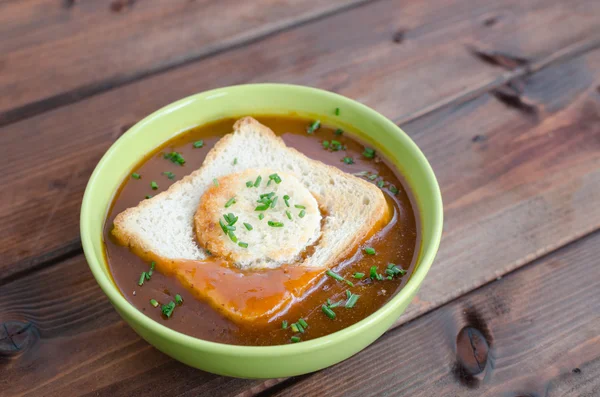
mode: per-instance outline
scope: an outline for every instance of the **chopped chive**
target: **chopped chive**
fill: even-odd
[[[234,231],[228,231],[228,233],[227,234],[232,241],[232,242],[237,243],[238,241],[237,236],[232,232]]]
[[[308,326],[308,325],[304,319],[300,318],[298,321],[298,322],[302,327],[306,329]]]
[[[278,198],[276,195],[272,200],[270,204],[270,208],[275,208],[276,203],[278,199]]]
[[[338,116],[340,115],[340,109],[341,108],[337,107],[335,109],[335,115]]]
[[[351,290],[346,290],[346,296],[348,300],[352,295],[353,294],[349,291]]]
[[[148,282],[149,281],[151,277],[149,273],[147,271],[145,274],[145,278]]]
[[[280,184],[282,181],[282,180],[278,174],[274,173],[274,174],[269,175],[269,179],[274,181],[276,184]]]
[[[328,141],[324,141],[323,140],[322,145],[324,149],[328,149],[329,148],[330,142]]]
[[[258,217],[259,219],[260,220],[264,219],[264,214],[262,213],[260,213]]]
[[[180,305],[184,302],[183,301],[182,297],[178,294],[175,295],[175,300],[176,304]]]
[[[305,206],[296,204],[295,206],[294,204],[294,207],[299,209],[303,209],[307,208]]]
[[[393,195],[394,193],[394,195],[399,193],[399,192],[398,188],[394,185],[390,184],[389,186],[389,190]]]
[[[326,301],[328,306],[331,306],[331,300],[328,298]]]
[[[152,181],[150,185],[151,185],[151,187],[153,190],[157,190],[158,188],[158,184],[154,181]]]
[[[141,177],[141,175],[137,173],[135,173],[135,172],[131,174],[131,177],[135,179],[140,179]]]
[[[342,160],[344,163],[349,165],[354,164],[354,162],[353,158],[349,157],[344,157]]]
[[[385,184],[386,183],[382,180],[381,180],[377,182],[377,186],[380,188],[383,188]]]
[[[286,210],[285,212],[289,220],[292,220],[292,216],[290,212],[291,211]]]
[[[268,209],[269,208],[269,204],[262,204],[260,205],[256,207],[255,206],[255,211],[264,211]]]
[[[301,341],[300,337],[296,336],[292,336],[291,338],[291,342],[293,343],[297,343]]]
[[[227,213],[229,214],[224,214],[223,217],[226,221],[229,226],[232,226],[237,222],[238,218],[232,213]],[[232,228],[228,228],[228,230],[235,230],[235,228],[231,229]]]
[[[364,247],[364,252],[369,255],[374,255],[376,254],[376,250],[371,247],[366,247],[365,249]]]
[[[377,266],[372,266],[370,269],[370,278],[372,279],[376,279],[378,275],[377,272]]]
[[[335,135],[341,135],[343,134],[343,130],[339,128],[337,130],[336,128]]]
[[[316,130],[320,128],[320,120],[315,120],[307,129],[307,133],[310,134],[314,133]]]
[[[282,227],[285,225],[281,222],[273,221],[268,221],[268,225],[272,227]]]
[[[355,272],[357,273],[354,273],[353,277],[356,279],[362,279],[365,275],[366,274],[359,272]]]
[[[394,278],[391,276],[387,276],[388,281],[389,280],[392,280]]]
[[[146,278],[146,272],[142,272],[138,282],[138,285],[141,286],[143,285]]]
[[[162,156],[166,159],[168,159],[174,163],[183,166],[186,162],[181,153],[175,152],[169,152],[171,153],[167,153]]]
[[[292,331],[296,333],[299,332],[300,332],[298,326],[298,324],[296,323],[292,323],[290,327]]]
[[[233,164],[233,165],[237,165],[238,161],[237,156],[235,159],[234,157]]]
[[[164,315],[168,318],[170,318],[175,308],[175,303],[172,301],[166,305],[162,305],[161,310],[163,315]]]
[[[304,333],[305,331],[304,327],[300,324],[302,323],[296,322],[298,323],[295,323],[299,332]]]
[[[343,149],[342,143],[336,140],[332,140],[330,144],[330,147],[332,151],[338,151],[341,149]]]
[[[376,276],[377,280],[383,280],[384,278],[381,274],[377,274]]]
[[[393,263],[388,263],[387,268],[390,269],[394,267],[396,265]]]
[[[286,206],[289,207],[290,207],[289,201],[290,197],[289,195],[284,195],[283,198]]]
[[[322,306],[322,311],[331,319],[335,319],[336,315],[334,311],[329,307],[325,305]]]
[[[150,269],[148,273],[151,277],[155,268],[156,263],[153,260],[151,263]]]
[[[270,185],[272,181],[270,178],[267,183],[267,187],[270,186]]]
[[[350,287],[354,287],[354,285],[351,281],[347,280],[345,280],[346,284],[350,286]]]
[[[169,171],[161,173],[166,176],[167,176],[168,179],[172,180],[174,179],[176,175],[173,173]]]
[[[246,187],[251,188],[249,187],[253,187],[253,182],[251,181],[247,181],[246,183]]]
[[[259,175],[256,179],[254,183],[254,187],[258,187],[259,186],[261,181],[262,181],[262,177]]]
[[[358,300],[360,296],[355,294],[352,294],[348,299],[344,307],[349,309],[354,307]]]
[[[375,157],[375,150],[371,148],[367,147],[366,146],[363,152],[363,156],[367,158],[372,159]]]
[[[253,228],[250,224],[246,223],[243,223],[246,229],[249,231],[253,230]]]
[[[218,182],[217,178],[214,178],[213,181],[214,186],[218,187],[219,186],[219,182]]]
[[[377,174],[373,174],[369,176],[368,179],[372,181],[373,181],[378,178],[378,175]]]
[[[239,242],[238,245],[239,246],[243,248],[248,248],[248,243],[243,242]]]
[[[299,216],[301,218],[303,218],[306,214],[306,212],[303,208],[299,213],[298,217]]]
[[[330,270],[327,270],[326,273],[329,276],[333,278],[338,281],[345,281],[345,279],[343,277],[336,273]]]
[[[205,145],[204,144],[203,140],[201,140],[194,142],[193,145],[194,148],[201,148]]]
[[[288,323],[285,319],[283,322],[282,320],[282,329],[287,329],[288,327]]]
[[[219,223],[224,233],[227,234],[228,232],[227,228],[226,227],[226,226],[221,219],[219,219]]]
[[[150,195],[146,195],[145,198],[148,199],[152,198],[154,196]]]
[[[331,308],[334,308],[339,306],[344,302],[342,301],[338,301],[338,302],[331,304],[329,304],[330,309]]]
[[[388,276],[392,276],[393,277],[395,275],[394,271],[390,269],[386,269],[385,272]]]
[[[156,307],[160,304],[154,299],[150,299],[150,304],[154,307]]]
[[[227,201],[224,207],[227,208],[228,208],[232,205],[236,203],[235,197],[233,197]]]

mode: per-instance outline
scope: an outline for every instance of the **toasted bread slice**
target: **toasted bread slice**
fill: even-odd
[[[207,258],[204,247],[200,247],[195,238],[193,220],[202,196],[218,180],[228,175],[255,168],[268,168],[294,175],[320,202],[325,218],[322,223],[321,236],[312,254],[303,259],[299,265],[311,267],[326,267],[334,265],[342,258],[350,254],[375,229],[389,220],[389,209],[382,192],[372,184],[319,161],[313,160],[294,149],[289,147],[267,127],[249,116],[235,122],[234,132],[222,138],[208,154],[201,168],[172,185],[168,190],[141,202],[137,207],[129,208],[117,216],[114,222],[113,234],[121,244],[128,246],[139,254],[147,254],[166,259],[180,259],[203,260]],[[254,263],[254,268],[273,267],[273,263]],[[238,158],[234,165],[232,158]]]

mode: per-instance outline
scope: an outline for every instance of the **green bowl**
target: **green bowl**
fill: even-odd
[[[318,370],[342,361],[363,349],[384,333],[402,314],[417,292],[433,261],[439,245],[443,221],[443,209],[441,195],[436,178],[426,158],[412,140],[396,125],[375,111],[359,103],[339,95],[308,87],[274,84],[257,84],[221,88],[191,96],[164,107],[139,122],[114,143],[99,162],[88,183],[83,199],[81,214],[81,236],[84,252],[90,268],[99,285],[124,320],[144,339],[161,351],[190,366],[221,375],[248,378],[270,378],[294,376]],[[420,221],[421,243],[415,271],[404,288],[379,310],[356,324],[335,333],[309,341],[287,345],[260,347],[228,345],[198,339],[172,330],[144,315],[124,298],[112,280],[103,253],[103,226],[114,194],[136,164],[147,154],[163,143],[189,128],[224,117],[269,114],[289,114],[290,112],[346,128],[363,141],[371,144],[401,171],[416,199]],[[342,109],[339,116],[333,115],[336,107]]]

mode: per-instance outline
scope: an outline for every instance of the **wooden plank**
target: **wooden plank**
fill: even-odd
[[[261,42],[178,69],[3,128],[0,132],[0,146],[5,154],[0,157],[0,183],[7,188],[0,198],[0,218],[7,227],[0,229],[0,280],[10,278],[42,263],[78,249],[78,213],[84,186],[97,161],[112,142],[133,123],[157,108],[183,96],[215,86],[265,80],[314,85],[342,93],[369,105],[395,120],[406,120],[444,98],[458,97],[486,86],[507,74],[504,69],[482,61],[465,48],[465,43],[479,42],[478,47],[511,52],[518,58],[545,59],[577,42],[584,35],[600,34],[600,26],[588,19],[600,6],[593,0],[577,0],[577,7],[588,6],[588,14],[566,13],[564,2],[535,0],[505,2],[500,9],[495,1],[456,0],[452,7],[441,7],[442,1],[405,3],[399,0],[379,1],[319,22],[271,37]],[[545,26],[553,23],[561,15],[570,23],[548,31]],[[390,39],[399,28],[407,29],[401,44]],[[484,23],[492,16],[498,20],[492,27]],[[533,35],[546,37],[535,41],[526,40]]]
[[[539,110],[535,119],[487,95],[465,104],[445,109],[405,126],[427,154],[438,174],[446,202],[446,228],[439,255],[416,300],[397,324],[413,319],[542,255],[599,227],[600,209],[596,204],[600,198],[600,98],[594,88],[600,79],[600,50],[544,70],[526,80],[521,98]],[[58,394],[94,392],[110,394],[129,393],[147,383],[166,395],[190,388],[216,388],[215,393],[252,395],[280,382],[276,380],[220,384],[225,381],[182,369],[137,340],[112,311],[89,275],[82,258],[78,257],[67,264],[62,263],[18,279],[1,286],[0,318],[4,321],[32,322],[40,334],[47,329],[47,338],[42,337],[0,369],[11,372],[9,390],[17,395],[33,383]],[[105,346],[113,346],[115,340],[130,344],[128,348],[119,345],[107,355]],[[52,359],[64,363],[55,370],[47,369]],[[418,350],[418,345],[409,341],[409,351]],[[569,287],[570,279],[565,275],[565,288]],[[196,383],[195,376],[202,376],[203,382]],[[61,360],[61,354],[74,355]]]
[[[600,303],[600,233],[569,246],[461,298],[387,334],[370,347],[345,362],[299,380],[274,396],[305,396],[316,395],[339,396],[387,396],[396,395],[419,396],[596,396],[600,394]]]
[[[51,108],[76,101],[86,96],[243,44],[267,35],[365,3],[367,0],[300,1],[286,0],[281,1],[191,0],[110,0],[96,1],[56,0],[30,0],[0,3],[0,112],[0,125],[32,115]]]

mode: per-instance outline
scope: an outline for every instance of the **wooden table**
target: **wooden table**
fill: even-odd
[[[244,1],[222,0],[0,0],[0,378],[0,396],[174,396],[369,396],[600,396],[600,86],[600,0],[364,0]],[[288,379],[244,380],[215,376],[179,364],[145,343],[120,319],[91,276],[81,250],[78,225],[80,202],[87,179],[103,153],[128,127],[151,112],[181,97],[219,86],[262,81],[302,84],[335,91],[373,107],[401,126],[425,152],[440,181],[445,207],[445,228],[439,254],[417,298],[392,329],[370,347],[345,362],[313,374]]]

